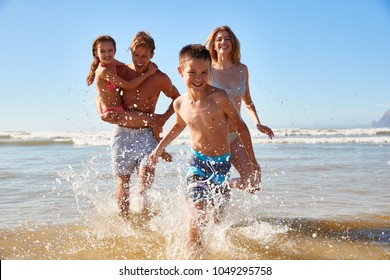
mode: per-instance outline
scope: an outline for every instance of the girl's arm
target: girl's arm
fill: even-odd
[[[129,81],[125,80],[116,74],[113,70],[109,68],[105,68],[102,73],[101,77],[115,85],[122,88],[127,89],[133,89],[139,85],[146,79],[157,71],[157,67],[154,63],[150,63],[148,69],[138,77],[133,79]]]
[[[114,60],[115,67],[119,66],[123,66],[126,65],[126,64],[122,62],[115,59]]]

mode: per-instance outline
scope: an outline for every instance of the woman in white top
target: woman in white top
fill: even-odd
[[[251,97],[248,83],[249,79],[249,75],[247,66],[241,63],[240,45],[239,41],[231,29],[227,26],[222,26],[213,30],[208,37],[205,44],[208,48],[212,59],[212,64],[210,76],[210,84],[214,86],[225,90],[233,101],[238,111],[240,112],[242,103],[246,109],[248,114],[260,132],[266,134],[271,140],[275,135],[269,127],[262,125],[256,111],[256,109]],[[232,127],[229,135],[233,165],[241,176],[244,169],[248,167],[248,156],[236,131]],[[258,183],[261,179],[261,171],[258,177]],[[257,170],[253,170],[255,174]]]

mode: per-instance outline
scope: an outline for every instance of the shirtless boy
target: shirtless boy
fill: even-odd
[[[236,128],[237,132],[243,143],[248,154],[250,167],[236,183],[245,188],[254,183],[251,174],[252,170],[257,170],[259,166],[255,158],[249,131],[225,91],[208,85],[208,81],[211,64],[211,58],[207,49],[199,44],[184,46],[179,55],[179,74],[183,77],[187,90],[185,94],[177,98],[173,104],[176,117],[176,121],[149,157],[153,167],[157,163],[157,159],[162,153],[164,148],[168,145],[188,126],[190,135],[190,156],[186,173],[187,186],[186,187],[187,195],[191,210],[191,217],[189,227],[189,237],[188,248],[192,256],[198,256],[202,250],[202,228],[208,221],[208,215],[213,212],[215,222],[218,222],[229,198],[229,172],[231,165],[231,156],[228,136],[229,130],[229,122]]]

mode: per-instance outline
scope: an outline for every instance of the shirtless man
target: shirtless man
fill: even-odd
[[[112,155],[112,161],[114,173],[117,178],[117,188],[116,197],[120,213],[128,216],[130,207],[129,200],[130,196],[131,176],[134,170],[138,167],[138,176],[141,186],[139,194],[142,196],[146,189],[150,188],[154,180],[154,169],[148,165],[148,157],[158,143],[152,132],[150,125],[157,127],[161,131],[165,123],[174,112],[172,103],[180,94],[167,75],[158,69],[154,74],[149,77],[136,88],[123,91],[122,99],[124,107],[128,110],[137,111],[145,117],[145,125],[141,126],[132,124],[131,120],[119,120],[116,118],[110,118],[110,113],[103,114],[98,103],[98,110],[103,121],[118,124],[114,130],[111,143]],[[132,55],[132,63],[124,66],[118,66],[119,75],[126,80],[131,80],[143,75],[148,68],[154,54],[155,46],[153,38],[148,34],[142,31],[136,34],[129,48]],[[160,115],[155,114],[156,106],[161,92],[173,100],[167,110],[164,114]],[[153,119],[152,125],[147,121],[151,118]]]

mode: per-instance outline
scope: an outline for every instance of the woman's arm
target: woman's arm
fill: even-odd
[[[242,68],[244,75],[246,88],[245,93],[242,99],[243,103],[244,106],[250,118],[260,132],[266,134],[271,140],[274,136],[274,134],[272,130],[268,127],[261,124],[260,120],[258,115],[254,104],[251,97],[249,86],[249,73],[248,69],[246,65],[242,64]]]

